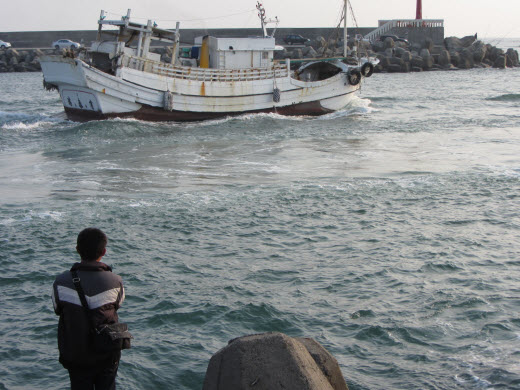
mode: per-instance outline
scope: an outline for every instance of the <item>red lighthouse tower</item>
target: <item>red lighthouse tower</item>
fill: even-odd
[[[416,19],[422,19],[422,0],[417,0],[416,15]]]

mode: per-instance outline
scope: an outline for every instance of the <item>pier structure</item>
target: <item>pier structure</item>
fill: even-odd
[[[440,19],[423,19],[422,14],[422,0],[417,0],[416,5],[416,19],[380,20],[378,28],[364,36],[371,42],[375,42],[383,35],[396,35],[400,37],[408,39],[411,42],[419,43],[423,41],[427,38],[431,39],[436,44],[441,44],[444,39],[444,20]]]
[[[371,42],[375,42],[383,35],[388,35],[390,34],[405,38],[412,42],[422,42],[427,38],[431,38],[435,44],[442,44],[444,37],[444,19],[396,19],[392,20],[379,20],[378,27],[364,36]]]

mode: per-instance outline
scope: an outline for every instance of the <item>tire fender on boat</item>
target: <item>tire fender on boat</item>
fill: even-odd
[[[276,103],[280,102],[281,94],[280,89],[276,88],[274,88],[273,91],[273,101]]]
[[[356,68],[349,71],[347,77],[349,84],[354,86],[358,84],[361,80],[361,74],[360,70]]]
[[[367,62],[363,64],[361,68],[361,74],[365,77],[369,77],[373,74],[374,68],[373,64],[369,62]]]

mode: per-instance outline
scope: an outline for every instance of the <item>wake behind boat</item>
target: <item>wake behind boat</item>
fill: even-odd
[[[368,60],[358,66],[347,65],[342,58],[324,59],[308,62],[292,71],[290,58],[280,62],[274,60],[274,51],[284,49],[275,44],[274,34],[268,35],[264,7],[257,3],[264,36],[244,38],[220,38],[209,36],[196,38],[193,47],[180,50],[179,22],[176,31],[159,29],[149,20],[146,25],[130,21],[130,11],[119,20],[106,20],[103,10],[98,23],[98,37],[89,50],[75,55],[71,50],[59,55],[42,56],[40,60],[46,89],[58,89],[68,118],[79,121],[117,117],[129,117],[153,121],[195,121],[248,113],[274,112],[284,115],[320,115],[336,111],[346,106],[360,87],[363,78],[372,75],[373,65]],[[160,55],[149,51],[153,40],[167,41],[172,45],[171,62],[162,62]],[[118,30],[108,30],[114,37],[106,41],[103,26],[116,26]],[[346,56],[346,22],[344,28],[345,58]],[[347,0],[344,0],[344,17],[346,21]]]

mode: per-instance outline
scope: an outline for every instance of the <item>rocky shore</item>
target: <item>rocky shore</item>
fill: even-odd
[[[438,70],[451,70],[492,67],[497,68],[516,67],[520,66],[518,51],[513,49],[504,50],[478,40],[476,36],[468,36],[463,38],[449,37],[444,39],[443,45],[435,45],[431,39],[427,39],[421,43],[394,42],[389,36],[385,41],[373,43],[366,41],[348,41],[349,53],[346,62],[356,65],[359,57],[376,57],[380,63],[375,67],[374,72],[414,72]],[[293,49],[287,48],[275,54],[277,59],[289,58],[294,59],[300,59],[326,57],[338,57],[343,56],[343,42],[331,40],[327,41],[322,36],[304,46]]]
[[[376,57],[380,63],[375,67],[374,72],[414,72],[438,70],[452,70],[493,67],[498,68],[508,68],[520,66],[518,51],[513,49],[504,50],[478,40],[475,36],[468,36],[463,38],[449,37],[444,40],[443,45],[434,45],[433,40],[427,39],[421,43],[394,42],[389,36],[384,42],[352,41],[348,42],[349,50],[346,62],[356,66],[359,57]],[[56,53],[53,49],[10,49],[0,51],[0,73],[7,72],[32,72],[41,71],[39,56]],[[295,60],[301,60],[324,57],[343,57],[343,45],[341,41],[332,40],[328,41],[321,36],[304,46],[292,48],[289,46],[275,53],[275,59],[289,58]],[[166,53],[166,48],[156,48],[152,50],[160,54]]]
[[[41,67],[39,61],[39,56],[46,54],[51,54],[55,50],[43,50],[39,49],[21,50],[11,48],[9,49],[0,51],[0,73],[11,72],[32,72],[41,71]]]

